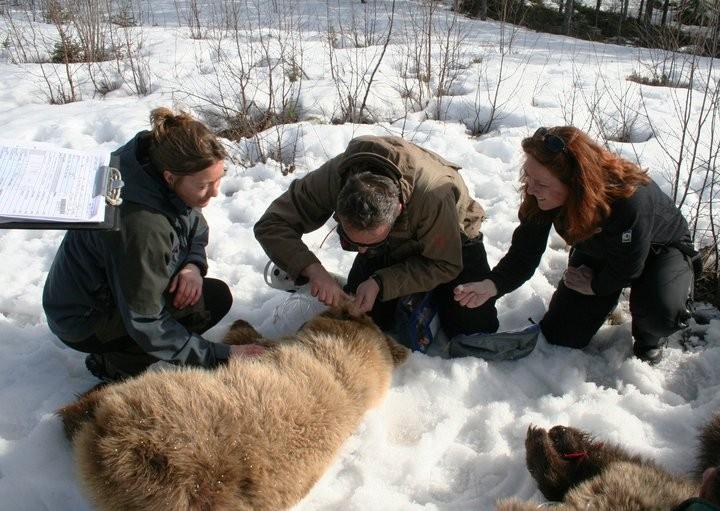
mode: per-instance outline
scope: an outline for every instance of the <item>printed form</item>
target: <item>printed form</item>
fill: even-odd
[[[25,143],[0,140],[0,222],[19,221],[101,222],[105,217],[105,199],[103,195],[104,168],[109,162],[109,155],[60,148],[40,143]]]

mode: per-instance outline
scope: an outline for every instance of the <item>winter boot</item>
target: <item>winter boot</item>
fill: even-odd
[[[646,362],[650,365],[655,365],[659,363],[662,359],[663,355],[663,346],[643,346],[636,342],[635,342],[633,346],[633,354],[642,361]]]

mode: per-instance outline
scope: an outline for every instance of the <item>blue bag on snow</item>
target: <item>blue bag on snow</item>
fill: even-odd
[[[395,313],[395,325],[391,333],[399,343],[413,350],[425,353],[428,347],[437,336],[440,328],[439,319],[437,313],[437,307],[433,301],[431,292],[417,293],[399,298]]]

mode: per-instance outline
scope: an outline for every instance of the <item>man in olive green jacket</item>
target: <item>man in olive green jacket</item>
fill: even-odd
[[[389,328],[398,297],[433,290],[443,326],[448,335],[495,331],[498,325],[494,302],[473,310],[458,306],[452,296],[453,286],[474,276],[490,273],[479,227],[485,215],[482,207],[471,198],[457,166],[434,153],[397,137],[362,136],[352,140],[344,152],[290,185],[289,189],[273,202],[255,226],[256,237],[273,262],[298,281],[309,279],[312,294],[327,305],[336,305],[351,292],[358,311],[370,313],[382,328]],[[337,229],[343,248],[358,252],[344,291],[301,240],[302,235],[320,228],[332,215],[338,223]]]

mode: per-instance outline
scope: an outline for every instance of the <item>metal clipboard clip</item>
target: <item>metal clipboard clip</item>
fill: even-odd
[[[121,192],[124,185],[120,171],[116,168],[108,166],[104,166],[102,169],[103,181],[102,179],[103,187],[101,193],[105,197],[107,205],[118,206],[122,203]]]

